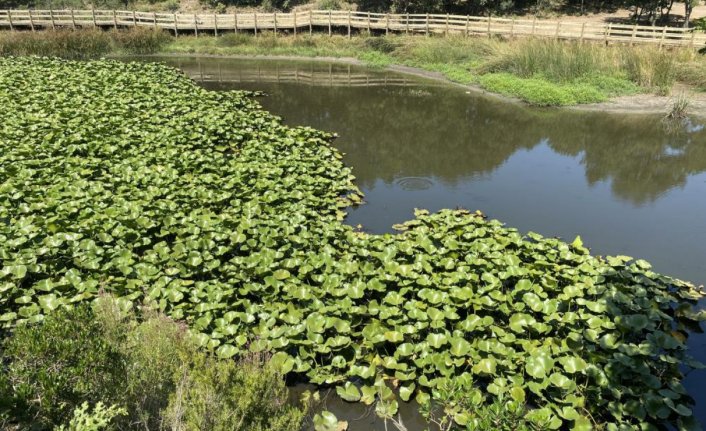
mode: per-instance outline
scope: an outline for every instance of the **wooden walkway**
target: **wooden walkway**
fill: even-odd
[[[185,14],[106,10],[0,10],[0,29],[25,30],[89,27],[117,28],[138,26],[159,28],[172,31],[177,35],[184,32],[196,34],[207,32],[214,34],[245,31],[257,33],[264,31],[300,33],[322,29],[329,34],[336,32],[351,35],[353,31],[435,34],[450,34],[516,37],[532,37],[635,44],[653,44],[661,46],[684,46],[699,49],[706,46],[706,32],[678,27],[655,27],[649,26],[538,20],[428,14],[385,14],[345,11],[312,11],[281,13]]]

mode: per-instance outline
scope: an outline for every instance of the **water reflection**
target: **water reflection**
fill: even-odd
[[[410,176],[427,178],[434,177],[452,185],[469,176],[480,176],[491,173],[517,151],[546,143],[559,154],[580,156],[588,185],[609,180],[614,195],[636,205],[652,202],[672,188],[684,185],[688,176],[706,171],[706,132],[702,124],[690,122],[674,133],[666,133],[658,116],[627,116],[530,109],[481,97],[470,97],[458,89],[397,74],[365,71],[353,66],[315,63],[250,62],[227,60],[181,59],[175,63],[187,73],[211,88],[232,87],[234,83],[271,91],[270,97],[261,102],[284,116],[289,123],[330,127],[335,123],[337,133],[343,137],[337,145],[347,153],[362,187],[370,187],[376,179],[393,182],[401,171]],[[311,91],[310,86],[329,87]],[[272,86],[287,87],[286,92]]]

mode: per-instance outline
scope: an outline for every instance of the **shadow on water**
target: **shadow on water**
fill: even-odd
[[[350,211],[347,222],[372,232],[389,232],[393,224],[409,219],[415,206],[432,210],[457,207],[480,210],[521,230],[569,239],[579,234],[595,253],[636,255],[652,262],[658,271],[701,284],[706,282],[706,128],[700,122],[688,122],[676,130],[666,130],[659,115],[627,115],[552,109],[534,109],[477,94],[468,94],[462,87],[340,64],[222,59],[171,58],[162,60],[180,68],[208,88],[262,90],[269,94],[259,102],[291,125],[305,125],[336,132],[340,136],[333,144],[345,154],[345,162],[351,165],[368,203]],[[706,371],[690,373],[685,384],[697,401],[696,416],[706,424]],[[329,407],[346,420],[365,414],[365,407],[346,404],[328,397]],[[688,341],[693,356],[706,361],[706,335],[697,335]],[[352,424],[351,430],[386,429],[372,414]],[[405,405],[404,415],[413,422],[420,420],[413,405]],[[409,431],[424,428],[415,422]]]

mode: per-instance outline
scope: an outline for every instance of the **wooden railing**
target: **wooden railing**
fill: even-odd
[[[256,12],[223,14],[192,14],[102,10],[0,10],[0,28],[13,29],[46,29],[88,27],[127,27],[134,26],[151,27],[171,30],[177,35],[181,32],[208,32],[212,33],[245,31],[257,33],[263,31],[312,32],[314,28],[322,29],[330,34],[343,31],[350,36],[353,31],[441,34],[452,34],[518,37],[533,37],[641,44],[656,44],[660,46],[687,46],[700,49],[706,45],[706,32],[678,27],[656,27],[650,26],[542,20],[429,14],[387,14],[347,11],[309,11],[286,13],[260,13]]]

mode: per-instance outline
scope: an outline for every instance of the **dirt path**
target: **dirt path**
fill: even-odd
[[[585,15],[562,15],[550,17],[546,19],[555,20],[560,19],[564,21],[571,22],[603,23],[618,22],[628,22],[632,13],[629,9],[618,9],[613,12],[588,13]],[[670,17],[672,21],[683,21],[684,15],[684,2],[675,2],[671,10]],[[706,4],[695,7],[692,12],[691,19],[693,20],[706,17]]]

